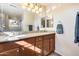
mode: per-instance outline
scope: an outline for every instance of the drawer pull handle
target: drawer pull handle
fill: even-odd
[[[19,50],[16,51],[19,52]]]

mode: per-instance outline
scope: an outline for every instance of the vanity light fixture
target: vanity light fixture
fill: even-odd
[[[36,4],[35,9],[38,10],[38,6]]]
[[[23,3],[22,6],[22,8],[26,9],[35,13],[39,13],[37,14],[42,13],[43,9],[44,11],[44,6],[40,4],[34,3]]]
[[[31,3],[29,6],[31,8],[35,8],[32,6],[35,6]]]

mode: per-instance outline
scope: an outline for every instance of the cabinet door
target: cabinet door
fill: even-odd
[[[0,53],[11,50],[16,48],[20,46],[19,45],[12,41],[13,42],[5,42],[1,44],[0,45]]]
[[[36,56],[42,56],[43,52],[42,47],[42,41],[37,41],[35,47]]]
[[[49,53],[49,37],[47,36],[45,36],[43,42],[43,55],[48,55]]]
[[[23,55],[21,56],[34,56],[35,54],[34,48],[35,44],[35,38],[30,38],[19,42],[19,43],[21,46],[20,52],[21,51],[20,53]]]
[[[20,48],[22,49],[20,51],[22,52],[20,52],[22,56],[35,56],[34,46],[30,46],[30,47],[25,46]]]
[[[55,35],[51,35],[49,41],[50,39],[50,52],[54,52],[55,48]]]
[[[14,48],[16,49],[13,49],[0,53],[0,56],[18,56],[19,54],[19,48]]]

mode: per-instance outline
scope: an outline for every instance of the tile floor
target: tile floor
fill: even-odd
[[[53,53],[52,53],[48,56],[61,56],[61,55],[55,52]]]

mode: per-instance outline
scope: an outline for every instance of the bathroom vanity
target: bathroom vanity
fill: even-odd
[[[14,40],[10,41],[6,41],[0,42],[0,56],[44,56],[49,55],[49,54],[54,52],[55,48],[55,33],[51,32],[45,32],[43,33],[31,33],[27,34],[23,37],[22,35],[18,36],[15,36],[19,39],[14,38]]]

